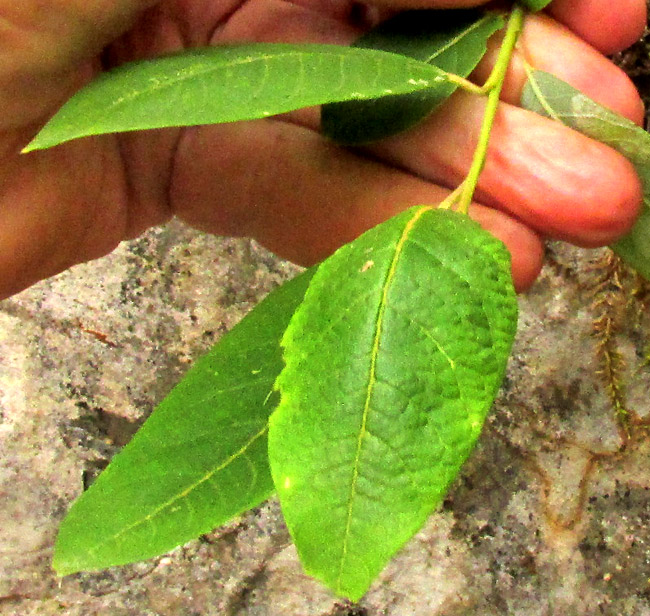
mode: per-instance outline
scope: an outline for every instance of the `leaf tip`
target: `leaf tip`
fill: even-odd
[[[78,572],[83,569],[74,565],[74,562],[58,555],[56,549],[51,564],[51,566],[57,577],[61,578]]]
[[[41,149],[38,144],[36,139],[30,141],[26,146],[22,148],[20,152],[21,154],[25,154]]]
[[[20,151],[21,154],[26,154],[35,151],[44,150],[55,146],[69,140],[65,138],[53,139],[50,135],[46,134],[45,135],[42,130],[34,136]]]
[[[41,132],[37,133],[29,143],[23,147],[20,153],[25,154],[35,151],[45,150],[61,144],[75,138],[76,137],[68,137],[64,136],[56,137],[43,129]]]

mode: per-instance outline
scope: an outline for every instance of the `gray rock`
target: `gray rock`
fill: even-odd
[[[108,258],[78,267],[0,304],[0,572],[0,615],[319,616],[537,616],[650,616],[650,441],[648,437],[650,370],[647,365],[648,292],[602,251],[582,251],[554,245],[541,280],[522,298],[520,330],[506,381],[477,448],[440,509],[388,567],[356,607],[338,599],[303,573],[275,501],[270,501],[222,528],[154,560],[92,574],[77,574],[58,581],[49,566],[56,529],[71,501],[129,438],[194,359],[231,327],[269,290],[297,271],[245,240],[225,240],[206,237],[175,223],[122,246]]]

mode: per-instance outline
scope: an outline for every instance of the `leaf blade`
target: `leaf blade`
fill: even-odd
[[[361,48],[376,49],[401,54],[435,66],[446,72],[466,77],[472,72],[487,50],[487,42],[491,35],[504,26],[504,21],[500,14],[467,9],[463,10],[423,10],[405,11],[382,23],[375,29],[361,37],[354,45]],[[441,82],[438,87],[414,93],[365,101],[351,101],[324,105],[322,112],[322,130],[325,135],[342,144],[355,145],[372,142],[406,130],[421,121],[445,101],[458,87],[450,82]]]
[[[554,76],[542,71],[536,70],[529,73],[529,78],[522,94],[522,104],[525,108],[558,121],[617,150],[633,164],[641,180],[643,188],[643,207],[639,218],[630,232],[610,247],[624,260],[646,278],[650,280],[650,135],[639,126],[594,101],[578,90]]]
[[[536,12],[541,10],[550,4],[551,0],[521,0],[524,5],[531,11]]]
[[[433,67],[395,54],[330,45],[299,45],[258,43],[220,46],[194,50],[150,60],[129,63],[101,76],[79,92],[68,101],[23,151],[42,149],[79,137],[134,130],[230,122],[263,118],[299,108],[340,100],[397,94],[425,89],[446,78]]]
[[[269,451],[272,473],[288,525],[306,570],[339,593],[356,601],[395,552],[420,528],[471,450],[501,380],[516,323],[516,301],[510,279],[509,258],[503,246],[460,214],[414,208],[368,232],[336,253],[321,266],[283,338],[286,365],[277,382],[283,398],[270,420]],[[468,266],[480,246],[488,255],[479,269]],[[450,309],[449,298],[458,300]]]
[[[268,465],[266,437],[268,418],[278,399],[271,395],[274,382],[282,367],[280,339],[292,313],[301,301],[313,272],[309,270],[273,292],[223,338],[210,352],[200,359],[158,407],[129,444],[116,456],[109,466],[73,505],[60,527],[57,539],[53,566],[60,575],[124,564],[157,556],[210,530],[268,498],[274,489]],[[252,346],[243,344],[252,337],[255,341]],[[139,484],[144,475],[146,488]]]

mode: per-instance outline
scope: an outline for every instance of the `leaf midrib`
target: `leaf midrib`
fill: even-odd
[[[268,431],[268,422],[265,422],[263,428],[249,439],[239,450],[229,456],[218,465],[181,491],[168,500],[157,507],[150,513],[97,543],[92,548],[88,548],[87,553],[92,556],[104,545],[117,540],[122,536],[145,523],[150,521],[172,506],[181,499],[187,496],[201,485],[209,480],[217,473],[224,469],[240,457],[260,438]]]
[[[143,95],[156,91],[174,87],[186,81],[226,69],[242,65],[263,62],[267,65],[269,61],[281,60],[287,58],[294,57],[302,61],[303,58],[315,55],[316,53],[336,57],[343,62],[350,60],[348,48],[342,47],[340,52],[323,45],[309,51],[297,50],[290,50],[271,54],[252,57],[237,58],[219,63],[200,63],[193,67],[184,67],[181,74],[176,76],[172,79],[160,79],[160,83],[155,83],[154,78],[149,76],[149,85],[142,90],[136,90],[122,96],[114,102],[113,107],[132,101]],[[414,64],[423,65],[418,68],[424,69],[428,68],[438,77],[442,75],[437,67],[413,58],[407,59]],[[384,54],[399,55],[380,50],[370,50]],[[420,87],[426,90],[430,85]],[[341,85],[333,90],[340,89]]]
[[[472,32],[481,26],[487,21],[492,18],[492,15],[487,14],[482,18],[472,24],[452,39],[445,45],[437,50],[424,61],[430,63],[436,58],[456,45]]]
[[[347,557],[353,508],[356,495],[356,487],[359,476],[359,471],[361,452],[367,431],[367,423],[370,410],[370,402],[376,381],[376,366],[383,327],[383,322],[386,309],[388,292],[393,281],[404,246],[413,228],[422,215],[433,208],[426,206],[417,210],[405,226],[396,244],[394,254],[383,284],[381,298],[378,309],[372,348],[368,384],[366,388],[366,394],[360,429],[358,438],[348,499],[345,528],[337,581],[338,592],[342,592],[341,583]]]

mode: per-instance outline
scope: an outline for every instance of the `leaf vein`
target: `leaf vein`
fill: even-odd
[[[485,22],[492,19],[491,14],[487,14],[482,18],[475,22],[456,36],[450,40],[444,45],[436,50],[432,55],[428,57],[425,61],[429,63],[442,54],[459,43],[468,36],[475,30],[482,26]]]
[[[116,533],[103,539],[93,547],[88,549],[88,554],[93,554],[101,546],[111,541],[116,541],[123,535],[143,524],[147,523],[151,524],[152,520],[162,512],[172,507],[176,502],[180,500],[181,505],[189,506],[189,503],[183,499],[193,491],[203,484],[212,480],[215,474],[224,469],[241,456],[246,456],[246,452],[253,444],[256,441],[264,435],[268,429],[268,424],[265,423],[263,429],[251,437],[240,449],[229,456],[220,464],[211,470],[202,477],[168,500],[157,507],[147,515],[125,527]],[[151,526],[155,531],[155,525]]]

